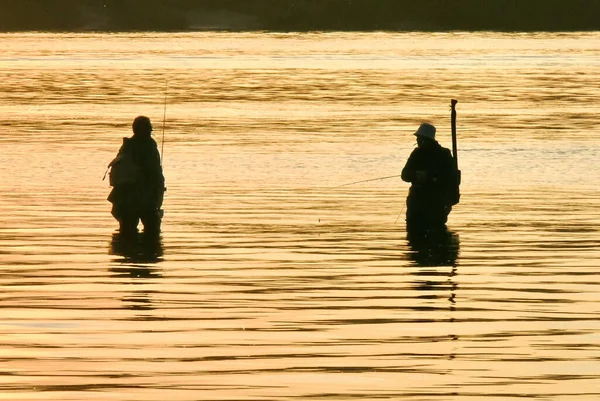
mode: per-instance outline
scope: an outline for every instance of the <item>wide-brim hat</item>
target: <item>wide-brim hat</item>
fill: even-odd
[[[416,136],[427,137],[425,138],[435,139],[436,128],[432,125],[428,123],[424,123],[420,125],[418,129],[414,134]]]

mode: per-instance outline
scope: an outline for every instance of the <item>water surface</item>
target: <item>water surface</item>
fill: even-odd
[[[80,34],[0,34],[2,79],[0,83],[0,163],[5,169],[0,185],[0,283],[4,289],[0,298],[0,398],[26,400],[376,400],[490,399],[595,400],[600,396],[598,279],[600,204],[598,192],[600,52],[597,33],[546,34],[452,33],[427,34],[355,33],[271,34],[264,33]],[[440,143],[450,147],[450,98],[458,99],[459,164],[463,172],[462,199],[450,216],[447,233],[425,240],[407,238],[403,218],[407,185],[395,178],[339,187],[343,183],[399,174],[415,143],[412,134],[422,120],[437,124]],[[163,234],[157,242],[141,236],[128,243],[118,236],[106,197],[110,189],[102,177],[134,118],[142,113],[153,119],[167,180]]]

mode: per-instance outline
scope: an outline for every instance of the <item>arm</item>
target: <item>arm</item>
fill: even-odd
[[[152,201],[157,209],[161,209],[163,201],[165,189],[165,180],[162,169],[160,155],[156,144],[153,140],[153,145],[148,155],[147,164],[149,190],[151,195]]]
[[[406,182],[413,183],[416,179],[416,165],[417,153],[418,149],[414,149],[404,167],[401,174],[401,179]]]
[[[157,145],[153,139],[149,138],[137,143],[138,144],[137,153],[138,159],[142,172],[142,178],[139,184],[140,189],[144,194],[145,204],[160,207],[163,198],[165,182],[160,161],[160,157]]]
[[[424,165],[427,161],[423,159],[426,156],[421,149],[417,148],[411,154],[402,172],[401,177],[404,181],[414,184],[422,185],[426,184],[434,178],[430,166]]]
[[[161,164],[160,155],[158,151],[158,147],[156,145],[153,147],[151,159],[149,164],[150,179],[153,185],[160,191],[164,191],[165,184],[165,180]]]

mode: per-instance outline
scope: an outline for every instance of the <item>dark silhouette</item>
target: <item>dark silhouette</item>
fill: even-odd
[[[132,124],[133,134],[131,138],[123,137],[123,143],[116,158],[110,164],[110,181],[113,188],[107,199],[113,204],[111,213],[119,222],[120,233],[127,234],[136,232],[140,219],[144,227],[144,232],[150,235],[159,235],[162,217],[162,205],[165,189],[165,182],[162,170],[160,156],[156,142],[151,138],[152,126],[148,117],[138,116]]]
[[[406,202],[407,207],[406,218],[407,230],[425,232],[429,230],[438,230],[444,228],[453,205],[457,203],[456,194],[458,176],[453,158],[449,149],[442,147],[435,139],[436,128],[429,123],[422,123],[415,134],[418,146],[411,154],[401,174],[403,180],[412,184]]]

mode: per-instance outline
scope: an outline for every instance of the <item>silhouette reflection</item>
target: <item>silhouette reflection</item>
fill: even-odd
[[[124,284],[134,284],[131,293],[122,298],[124,308],[142,313],[136,318],[145,320],[151,318],[145,313],[155,309],[153,305],[152,297],[153,291],[148,287],[140,284],[150,284],[152,280],[140,282],[139,279],[150,279],[162,277],[155,265],[162,261],[163,249],[161,235],[149,235],[142,232],[124,235],[117,232],[112,235],[109,247],[109,254],[120,257],[114,260],[115,264],[108,269],[115,278],[122,279]]]
[[[451,312],[456,310],[456,295],[458,288],[458,284],[455,279],[457,275],[457,262],[460,251],[459,235],[445,228],[440,230],[421,232],[412,231],[407,233],[407,238],[410,249],[406,256],[420,268],[410,273],[417,277],[411,287],[419,291],[418,299],[433,301],[439,299],[446,298],[448,302],[447,306]],[[451,333],[447,335],[451,341],[456,341],[459,337]],[[431,305],[431,309],[437,311],[440,305]],[[426,306],[420,305],[418,310],[424,310]],[[448,322],[454,322],[455,318],[451,316]],[[444,269],[435,269],[438,267],[447,267]],[[455,358],[452,353],[449,358]]]
[[[121,266],[111,267],[110,271],[120,276],[143,277],[158,277],[160,276],[153,267],[146,266],[150,264],[156,264],[162,262],[163,251],[162,238],[160,235],[151,235],[144,233],[137,233],[124,235],[118,232],[112,234],[109,250],[110,255],[121,256],[114,261],[121,263]]]
[[[410,249],[407,257],[417,265],[423,267],[448,266],[456,266],[457,261],[460,251],[460,242],[459,235],[445,228],[438,230],[418,231],[412,230],[407,233],[407,239]]]

